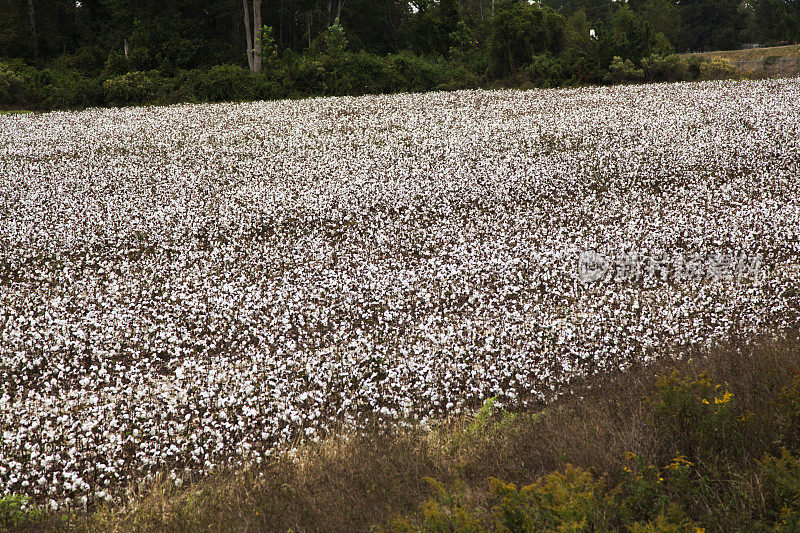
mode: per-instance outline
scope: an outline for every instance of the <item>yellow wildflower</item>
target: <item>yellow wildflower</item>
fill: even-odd
[[[729,391],[726,390],[722,398],[716,398],[715,396],[714,402],[715,400],[715,404],[723,404],[727,403],[733,398],[733,394]]]
[[[693,463],[687,459],[684,455],[680,454],[675,457],[670,464],[665,467],[667,469],[677,469],[683,467],[688,467],[693,466]]]

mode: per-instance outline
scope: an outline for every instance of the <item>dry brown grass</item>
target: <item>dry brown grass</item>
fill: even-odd
[[[778,47],[761,48],[741,50],[719,51],[689,54],[708,60],[718,57],[723,58],[733,63],[741,72],[756,75],[761,75],[771,77],[788,77],[800,75],[800,45],[790,45]]]
[[[736,454],[743,462],[757,459],[780,444],[771,441],[776,422],[772,415],[775,398],[800,370],[800,345],[796,332],[780,340],[762,339],[754,343],[736,342],[715,349],[712,353],[680,361],[665,360],[648,367],[635,367],[622,374],[592,377],[541,412],[518,413],[504,422],[496,414],[488,426],[477,427],[473,417],[447,421],[431,432],[408,430],[391,435],[329,439],[321,445],[304,447],[294,461],[286,457],[258,470],[231,472],[200,480],[181,490],[160,481],[138,488],[126,505],[95,510],[93,514],[37,524],[35,528],[120,531],[368,531],[391,522],[395,517],[414,513],[430,495],[430,485],[423,480],[429,476],[449,486],[458,485],[467,504],[481,506],[486,500],[490,476],[518,484],[528,483],[570,464],[604,474],[609,482],[616,483],[626,462],[626,452],[632,452],[650,462],[669,461],[670,440],[682,437],[654,432],[652,406],[643,399],[652,396],[658,377],[678,371],[687,376],[707,373],[713,381],[727,383],[742,408],[755,413],[753,440]]]

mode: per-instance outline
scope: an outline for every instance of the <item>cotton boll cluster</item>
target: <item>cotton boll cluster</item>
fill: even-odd
[[[116,109],[0,117],[0,493],[26,494],[46,504],[79,507],[118,496],[132,482],[164,473],[177,485],[223,466],[258,463],[301,440],[317,440],[336,429],[367,431],[458,414],[495,395],[507,408],[545,401],[566,390],[573,379],[703,347],[726,338],[798,326],[800,283],[800,117],[798,80],[763,80],[540,91],[477,91],[253,103]],[[764,261],[758,278],[630,283],[583,283],[576,274],[579,254],[589,248],[611,257],[632,250],[645,256],[666,253],[761,253]]]

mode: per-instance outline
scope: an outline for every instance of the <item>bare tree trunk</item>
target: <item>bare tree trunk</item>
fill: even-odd
[[[281,0],[279,8],[279,25],[280,43],[281,47],[285,46],[284,27],[284,20],[285,16],[283,6],[283,0]]]
[[[330,25],[332,22],[331,18],[332,12],[332,8],[333,0],[329,0],[327,4],[327,15],[326,22],[327,20],[327,25]]]
[[[35,15],[34,4],[34,0],[28,0],[30,23],[32,34],[34,50],[34,57],[37,62],[39,60],[39,56],[38,41],[37,36]]]
[[[340,21],[341,17],[342,10],[346,2],[346,0],[338,0],[337,5],[337,14],[336,19]]]
[[[392,33],[392,41],[395,46],[397,46],[397,30],[394,21],[392,17],[393,10],[390,4],[390,0],[384,0],[387,8],[387,19],[391,27]]]
[[[261,6],[262,0],[253,0],[254,20],[254,40],[253,63],[253,72],[258,73],[262,72],[262,54],[261,31],[262,27]]]
[[[313,14],[313,12],[309,10],[307,13],[307,19],[306,24],[307,28],[308,46],[311,47],[312,37]]]
[[[245,29],[246,37],[247,55],[248,65],[251,72],[255,71],[254,70],[253,45],[253,35],[251,29],[250,22],[248,0],[243,0]]]

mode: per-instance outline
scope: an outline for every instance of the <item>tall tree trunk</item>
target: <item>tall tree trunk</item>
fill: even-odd
[[[255,71],[254,70],[253,43],[253,35],[251,30],[249,12],[248,0],[243,0],[245,29],[246,37],[247,55],[248,65],[251,72]]]
[[[338,0],[337,5],[337,14],[336,19],[340,21],[341,23],[341,16],[342,10],[346,1],[347,0]]]
[[[279,38],[281,47],[284,48],[286,40],[284,34],[284,21],[285,15],[283,7],[283,0],[281,0],[279,8],[279,33],[280,37]]]
[[[312,37],[313,14],[313,13],[310,9],[307,13],[307,19],[306,23],[307,29],[307,34],[308,46],[311,47]]]
[[[387,19],[391,28],[392,36],[392,42],[394,47],[397,48],[397,30],[392,16],[393,12],[392,5],[390,4],[390,0],[385,0]]]
[[[254,21],[254,41],[253,64],[253,72],[258,73],[262,72],[262,54],[261,31],[262,27],[261,6],[262,0],[253,0]]]
[[[38,41],[37,36],[35,15],[34,4],[34,0],[28,0],[30,23],[32,33],[34,52],[34,57],[37,62],[39,60],[39,56]]]

